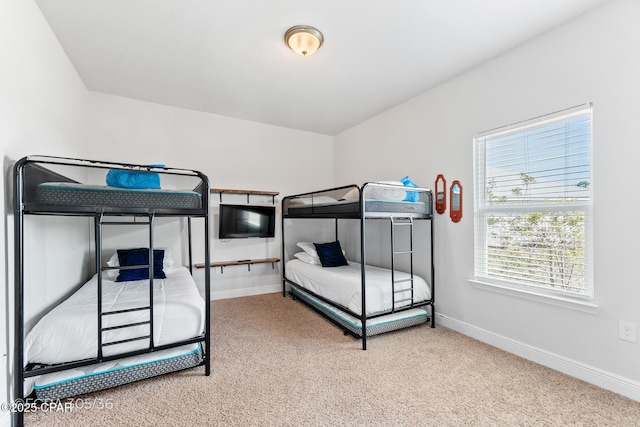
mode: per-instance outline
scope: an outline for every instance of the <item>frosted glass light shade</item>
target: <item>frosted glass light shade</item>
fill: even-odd
[[[289,29],[285,34],[285,43],[294,51],[300,55],[305,56],[312,55],[323,43],[324,38],[321,32],[315,28],[309,26],[302,25],[298,26],[295,26]]]

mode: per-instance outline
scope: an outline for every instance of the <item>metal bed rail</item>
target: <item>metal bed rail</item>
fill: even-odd
[[[282,260],[286,261],[286,252],[285,219],[319,218],[324,219],[331,218],[335,219],[335,239],[338,240],[338,219],[359,219],[360,234],[361,296],[361,314],[356,314],[347,309],[345,312],[359,319],[362,325],[362,347],[365,351],[367,347],[367,320],[393,312],[404,311],[405,308],[395,307],[402,302],[407,302],[406,298],[396,301],[395,295],[408,291],[411,293],[410,302],[411,307],[430,305],[431,327],[435,327],[434,307],[435,303],[434,233],[433,220],[433,191],[427,188],[417,187],[401,187],[397,185],[385,183],[368,182],[359,187],[355,184],[283,197],[282,202]],[[391,311],[374,315],[366,315],[366,270],[367,262],[366,239],[366,222],[370,219],[386,219],[390,221],[391,237],[390,261],[391,265],[391,280],[390,284],[393,302]],[[418,303],[414,301],[413,283],[414,279],[414,225],[417,220],[428,220],[430,224],[429,236],[430,250],[430,277],[428,281],[431,289],[431,298],[427,301]],[[367,209],[368,194],[375,189],[398,194],[402,197],[402,192],[410,192],[416,195],[419,203],[424,204],[425,212],[391,212],[371,214]],[[313,209],[317,200],[317,206],[326,204],[325,196],[332,195],[344,196],[357,188],[358,211],[356,215],[335,213],[331,214],[320,213]],[[397,256],[409,256],[410,273],[410,287],[396,289],[396,285],[402,282],[395,279],[396,271],[396,264],[395,260]],[[394,229],[400,227],[408,227],[410,231],[409,236],[409,248],[404,250],[396,250],[394,240]],[[308,292],[326,303],[344,311],[344,307],[334,302],[321,297],[286,278],[286,262],[283,262],[283,275],[282,294],[286,297],[286,285],[296,286]],[[302,199],[309,200],[312,208],[301,214],[289,214],[289,208]]]
[[[23,399],[24,379],[40,375],[123,358],[195,343],[204,345],[201,365],[205,365],[205,375],[210,376],[211,351],[210,326],[210,270],[205,268],[205,325],[201,335],[169,344],[155,345],[153,341],[153,315],[154,219],[159,216],[165,216],[188,218],[188,247],[189,269],[192,274],[192,217],[204,220],[204,256],[206,265],[210,264],[209,213],[209,178],[198,171],[77,159],[42,156],[31,156],[20,159],[14,166],[14,305],[13,400]],[[97,273],[97,301],[98,336],[97,357],[48,366],[24,365],[24,299],[25,215],[48,215],[79,216],[94,219],[95,269]],[[201,194],[202,205],[200,209],[171,210],[153,209],[115,210],[103,209],[98,206],[89,211],[76,210],[69,208],[39,211],[37,204],[24,202],[37,183],[51,181],[73,182],[73,180],[42,166],[43,164],[97,168],[156,171],[160,173],[193,177],[198,183],[194,190]],[[131,310],[149,310],[149,320],[112,327],[102,328],[103,317],[126,311],[106,312],[102,310],[102,272],[111,268],[102,266],[102,225],[125,225],[147,225],[149,229],[149,263],[144,265],[118,268],[149,268],[149,305]],[[149,324],[149,334],[125,340],[104,343],[102,339],[103,331],[136,326]],[[141,339],[149,339],[149,346],[143,349],[105,357],[102,352],[103,347]],[[107,216],[145,216],[148,222],[104,221]],[[13,414],[12,424],[20,427],[23,423],[23,413],[18,411]],[[29,180],[24,176],[29,170]]]

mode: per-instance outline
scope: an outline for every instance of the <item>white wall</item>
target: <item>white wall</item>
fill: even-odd
[[[317,185],[327,186],[333,183],[333,139],[329,137],[99,94],[88,92],[34,2],[22,0],[7,0],[0,3],[0,142],[4,156],[3,174],[0,178],[5,197],[5,226],[0,228],[0,236],[5,243],[0,249],[0,269],[5,285],[0,297],[0,402],[8,402],[11,387],[8,337],[12,335],[13,265],[12,168],[15,161],[26,155],[38,154],[140,163],[164,163],[168,166],[197,169],[207,174],[215,187],[270,190],[288,194],[310,190]],[[87,279],[90,235],[89,223],[60,218],[28,217],[26,256],[30,260],[25,270],[29,281],[39,285],[26,294],[31,303],[27,310],[28,323]],[[280,289],[279,269],[273,270],[253,267],[251,272],[225,270],[224,276],[214,274],[214,291],[219,288],[221,297],[230,296],[242,287],[246,293]],[[264,242],[221,246],[220,240],[213,241],[215,259],[235,258],[241,252],[244,258],[263,256],[279,256],[279,230],[276,238]],[[9,425],[9,413],[0,413],[0,425]],[[171,237],[161,236],[160,244],[172,245]]]
[[[13,271],[13,246],[11,193],[12,183],[11,170],[14,161],[29,154],[70,155],[75,153],[83,138],[87,95],[85,87],[33,1],[15,0],[5,0],[0,3],[0,57],[2,61],[0,68],[0,144],[3,155],[3,172],[0,182],[4,195],[4,226],[0,228],[0,240],[6,243],[0,247],[0,271],[5,284],[0,296],[0,402],[7,402],[11,385],[7,354],[8,345],[7,338],[12,323]],[[32,248],[31,255],[38,257],[41,261],[36,268],[30,268],[30,278],[46,284],[47,279],[64,284],[45,288],[31,301],[41,309],[64,295],[70,287],[78,283],[81,268],[67,268],[46,256],[47,251],[37,243],[44,230],[42,221],[30,221],[28,238]],[[83,259],[87,234],[87,227],[69,234],[69,224],[63,220],[58,220],[55,228],[48,228],[47,237],[55,240],[66,235],[69,243],[63,256],[77,261]],[[9,414],[3,411],[0,415],[0,425],[9,423]]]
[[[639,345],[617,340],[617,320],[640,323],[640,312],[634,302],[640,299],[640,288],[633,284],[636,251],[623,243],[640,238],[640,225],[613,215],[638,209],[637,198],[622,201],[622,193],[614,189],[633,182],[640,134],[636,103],[640,90],[639,30],[640,6],[635,0],[616,0],[595,11],[342,134],[334,138],[116,97],[87,91],[33,1],[6,0],[0,4],[0,139],[5,161],[0,184],[5,190],[5,225],[0,230],[5,245],[0,250],[4,262],[0,266],[7,287],[0,295],[0,307],[10,308],[12,281],[12,219],[7,190],[11,188],[8,175],[13,161],[27,154],[45,154],[142,163],[165,163],[170,166],[200,169],[209,176],[213,187],[273,190],[285,195],[341,184],[378,180],[397,180],[408,173],[416,183],[431,187],[437,173],[444,173],[448,180],[460,179],[465,189],[465,213],[462,222],[454,224],[444,217],[437,217],[436,246],[438,297],[437,311],[448,324],[481,337],[508,342],[516,349],[529,349],[545,357],[576,366],[579,375],[589,371],[617,381],[623,391],[640,383]],[[466,281],[473,275],[472,166],[472,137],[474,133],[588,101],[594,102],[595,284],[599,313],[590,314],[475,289]],[[57,240],[64,236],[78,236],[56,258],[45,256],[43,269],[29,269],[49,287],[36,304],[44,308],[76,285],[81,275],[78,260],[85,258],[89,227],[73,227],[62,220],[52,229],[36,222],[31,225],[36,233],[51,232],[47,239]],[[241,267],[213,275],[213,286],[223,298],[239,288],[259,289],[279,285],[279,272],[269,272],[270,265],[247,272]],[[276,240],[255,244],[213,242],[215,259],[279,256],[279,229]],[[0,401],[7,401],[7,323],[11,313],[5,309],[0,319]],[[32,256],[41,258],[50,248],[42,247]],[[0,425],[8,422],[7,414],[0,414]]]
[[[622,191],[637,182],[637,160],[640,156],[640,124],[638,120],[640,92],[640,26],[640,3],[633,0],[616,0],[524,45],[337,136],[335,164],[336,182],[360,182],[370,180],[397,179],[407,174],[420,185],[433,187],[436,175],[443,172],[449,184],[459,178],[464,188],[464,213],[461,223],[452,223],[446,214],[436,218],[436,256],[437,310],[440,319],[450,326],[538,361],[640,400],[640,343],[630,343],[617,339],[619,319],[640,324],[640,287],[633,280],[637,274],[637,251],[631,245],[640,238],[640,227],[631,214],[640,208],[640,200]],[[593,157],[595,302],[601,306],[598,313],[592,314],[474,288],[467,280],[473,276],[473,134],[579,104],[593,101],[594,111]]]
[[[89,92],[90,108],[89,135],[81,153],[82,157],[144,164],[161,163],[173,167],[196,169],[207,175],[212,188],[274,191],[281,193],[276,199],[277,215],[280,211],[279,201],[282,196],[333,185],[333,137],[241,120],[98,93]],[[212,290],[214,299],[276,291],[281,288],[280,265],[258,264],[250,267],[225,267],[223,274],[218,268],[212,271]],[[211,258],[215,261],[280,257],[280,221],[276,221],[276,238],[262,239],[240,239],[225,241],[217,240],[219,194],[212,194],[211,242],[212,246]],[[246,203],[246,196],[223,195],[223,203]],[[270,204],[272,199],[259,196],[251,196],[250,203]],[[193,273],[198,283],[203,283],[203,270]],[[202,253],[197,252],[195,262],[203,262]]]

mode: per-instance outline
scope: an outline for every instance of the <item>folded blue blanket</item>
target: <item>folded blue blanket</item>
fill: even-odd
[[[110,186],[124,188],[147,189],[160,189],[160,177],[158,173],[141,171],[119,170],[114,169],[108,171],[106,178],[106,183]]]

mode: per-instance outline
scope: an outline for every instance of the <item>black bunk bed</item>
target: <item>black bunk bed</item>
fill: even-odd
[[[15,276],[13,397],[16,402],[29,396],[39,400],[55,400],[108,388],[126,383],[196,366],[205,366],[205,375],[210,375],[210,271],[204,270],[204,295],[200,295],[192,275],[192,219],[203,222],[204,235],[204,263],[210,264],[209,233],[209,179],[200,172],[192,170],[45,156],[28,156],[16,162],[14,169]],[[26,215],[45,215],[83,217],[93,221],[94,276],[69,298],[53,309],[29,331],[25,329],[25,275],[25,219]],[[154,248],[154,220],[161,217],[186,218],[188,242],[188,268],[170,265],[168,251]],[[107,254],[103,254],[103,227],[110,225],[148,227],[149,242],[146,248],[119,251],[105,264]],[[89,353],[69,358],[64,353],[39,357],[42,348],[51,346],[52,325],[64,326],[72,322],[86,323],[87,339],[80,333],[60,332],[64,347],[85,347],[72,339],[85,339]],[[14,412],[13,425],[23,425],[23,412]],[[173,329],[165,326],[170,320],[183,322]],[[38,344],[38,337],[48,337],[49,343]],[[49,377],[38,387],[37,380]],[[159,318],[164,323],[154,329]],[[119,299],[113,295],[127,295]]]
[[[284,197],[282,201],[282,237],[283,265],[283,297],[288,284],[293,298],[301,301],[339,327],[346,333],[362,340],[362,349],[366,350],[368,336],[429,322],[435,328],[434,305],[435,297],[433,240],[433,194],[430,189],[371,182],[361,186],[351,185]],[[356,220],[359,228],[359,254],[348,254],[342,265],[325,268],[313,248],[320,249],[311,242],[294,242],[286,240],[290,231],[294,234],[293,224],[286,223],[298,219],[329,219],[335,222],[335,240],[333,248],[342,248],[338,239],[341,220]],[[366,228],[369,220],[388,221],[390,231],[388,258],[383,266],[371,266],[367,259]],[[424,237],[427,249],[419,260],[414,259],[415,230],[418,221],[429,221]],[[416,261],[423,272],[424,278],[413,273]],[[401,230],[408,230],[403,238]]]

